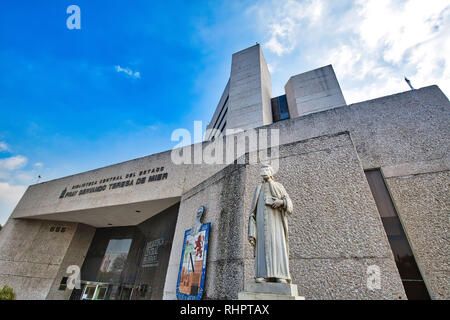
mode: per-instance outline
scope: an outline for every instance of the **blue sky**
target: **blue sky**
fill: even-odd
[[[130,1],[64,0],[1,0],[0,5],[0,225],[4,223],[28,185],[36,183],[38,174],[45,181],[170,149],[177,143],[170,141],[171,132],[178,128],[193,129],[193,120],[202,120],[205,126],[210,119],[229,76],[231,54],[260,42],[272,75],[273,96],[281,95],[290,76],[332,63],[347,101],[351,103],[408,90],[402,76],[408,76],[416,88],[437,83],[448,97],[450,90],[450,8],[447,1],[400,0],[334,1],[329,0],[281,1],[162,1],[136,0]],[[67,8],[72,3],[81,8],[81,30],[70,30],[66,28]]]

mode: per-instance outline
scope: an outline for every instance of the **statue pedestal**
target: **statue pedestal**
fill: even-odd
[[[265,283],[252,283],[246,285],[246,292],[238,292],[238,300],[305,300],[305,298],[298,295],[297,285],[292,284],[276,283],[267,282]]]

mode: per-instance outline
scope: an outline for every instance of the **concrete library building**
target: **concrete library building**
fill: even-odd
[[[52,300],[235,299],[255,281],[255,250],[248,237],[252,201],[255,189],[262,181],[260,170],[264,164],[262,153],[273,166],[273,180],[283,186],[293,205],[287,221],[289,271],[292,283],[298,285],[298,294],[307,299],[450,299],[449,227],[450,189],[450,102],[436,85],[347,105],[335,73],[331,65],[293,76],[286,82],[284,95],[273,98],[270,74],[260,44],[251,47],[233,54],[230,75],[202,142],[58,179],[29,186],[0,233],[0,288],[6,285],[13,289],[18,299],[47,299]],[[272,143],[255,151],[251,147],[252,136],[265,137]],[[231,159],[216,162],[198,161],[195,153],[206,154],[213,149],[216,160]],[[243,152],[237,152],[243,140]]]

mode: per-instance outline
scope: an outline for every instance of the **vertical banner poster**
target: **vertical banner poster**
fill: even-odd
[[[209,232],[211,223],[202,224],[198,232],[194,234],[190,232],[196,228],[189,229],[185,231],[184,241],[182,251],[176,292],[178,300],[200,300],[202,297],[204,289],[205,274],[207,257],[207,253]]]

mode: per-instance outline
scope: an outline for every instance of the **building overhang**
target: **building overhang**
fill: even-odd
[[[107,206],[82,210],[78,210],[45,214],[23,217],[15,217],[20,218],[57,221],[66,222],[74,222],[81,223],[93,226],[97,228],[107,227],[128,226],[137,225],[168,208],[172,206],[181,200],[181,197],[173,197],[169,198],[132,203],[129,203],[121,205]]]

